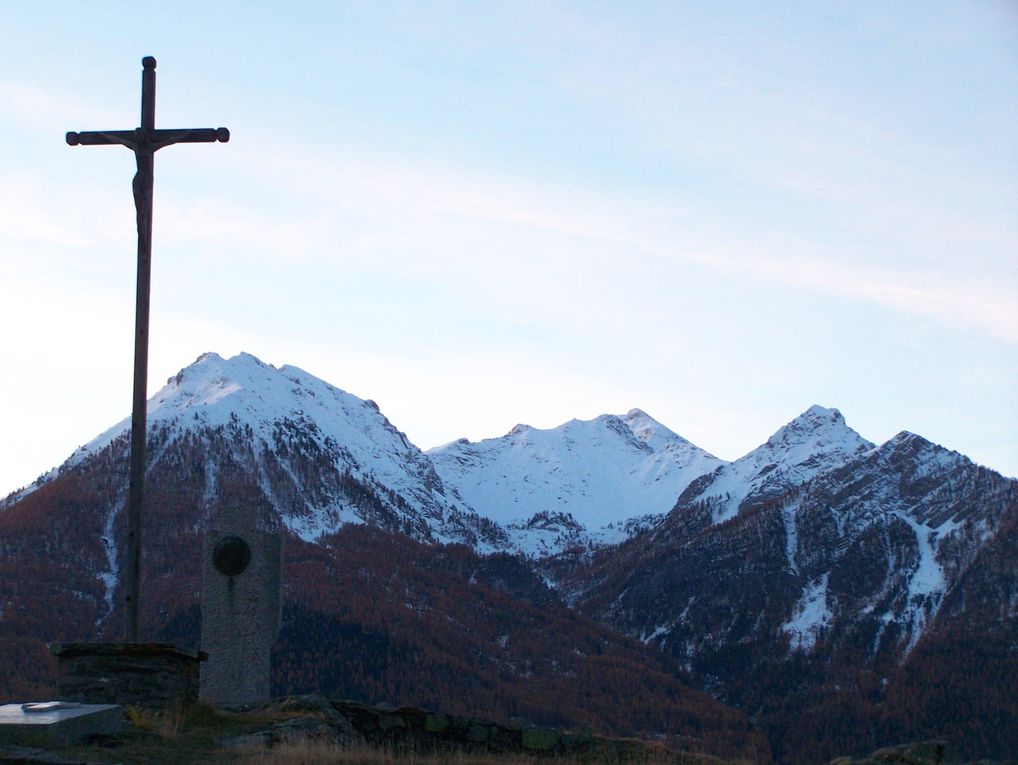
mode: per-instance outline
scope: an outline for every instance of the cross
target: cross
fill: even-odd
[[[133,130],[73,132],[65,134],[68,145],[123,145],[135,153],[137,168],[133,183],[138,235],[133,406],[132,414],[128,516],[128,563],[126,576],[128,623],[128,642],[137,642],[141,544],[141,530],[146,441],[148,344],[151,256],[154,152],[174,143],[228,142],[230,134],[227,128],[172,129],[155,129],[155,112],[156,59],[148,56],[143,58],[141,126]]]

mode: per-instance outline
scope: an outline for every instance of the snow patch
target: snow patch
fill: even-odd
[[[937,532],[902,513],[895,514],[909,526],[915,535],[919,553],[919,558],[915,569],[909,578],[907,606],[904,615],[909,627],[909,642],[902,656],[907,656],[915,646],[925,630],[935,617],[941,605],[946,588],[946,579],[942,569],[936,558],[936,550]]]
[[[96,621],[96,626],[102,623],[112,613],[114,606],[114,597],[119,575],[119,568],[115,535],[115,522],[117,511],[123,504],[123,497],[119,497],[109,507],[103,521],[103,530],[101,539],[107,563],[107,570],[99,573],[98,576],[103,585],[104,591],[104,608],[100,613]]]
[[[785,537],[786,557],[789,569],[794,575],[799,573],[796,559],[798,546],[798,538],[796,520],[796,512],[794,504],[782,508],[782,515],[785,531]]]
[[[829,574],[825,573],[806,588],[793,610],[792,618],[780,628],[789,635],[791,650],[809,651],[814,645],[821,632],[831,623],[832,613],[828,601],[828,580]]]
[[[672,625],[659,625],[649,632],[645,632],[640,636],[639,640],[645,644],[653,643],[663,636],[667,635],[672,628]]]

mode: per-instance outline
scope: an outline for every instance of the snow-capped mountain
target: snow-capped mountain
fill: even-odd
[[[826,733],[809,725],[811,720],[847,719],[843,710],[884,698],[914,705],[915,684],[935,685],[953,661],[966,661],[966,684],[992,686],[996,674],[1016,665],[998,646],[1012,642],[1018,619],[1013,588],[1018,582],[1013,539],[1018,523],[1018,483],[911,433],[902,433],[874,448],[847,429],[837,412],[813,408],[781,430],[766,445],[690,487],[663,522],[559,581],[560,588],[580,610],[615,629],[661,647],[719,697],[801,735],[803,742]],[[963,693],[958,680],[957,713],[985,700]],[[859,722],[851,735],[864,735],[868,723]],[[954,708],[955,696],[940,702]]]
[[[500,541],[497,528],[478,516],[454,491],[446,491],[430,460],[384,417],[374,402],[362,400],[290,365],[277,369],[244,352],[228,360],[209,352],[173,377],[149,402],[148,426],[151,437],[148,471],[158,469],[162,460],[181,461],[180,449],[200,453],[201,473],[197,478],[208,510],[223,491],[224,470],[252,485],[271,522],[277,520],[304,539],[311,540],[348,522],[377,525],[428,541],[461,541],[487,550]],[[131,421],[126,418],[76,451],[59,471],[78,469],[106,450],[124,451]]]
[[[779,431],[765,445],[688,487],[665,521],[633,538],[620,556],[603,564],[597,585],[584,584],[582,598],[606,605],[601,617],[645,639],[675,644],[676,634],[704,634],[696,622],[696,597],[673,603],[664,592],[689,594],[688,587],[666,584],[667,571],[689,564],[698,589],[716,587],[730,579],[744,586],[750,569],[767,580],[769,618],[778,618],[772,597],[784,589],[795,596],[786,603],[779,631],[789,639],[789,650],[810,650],[836,620],[874,615],[880,626],[871,638],[874,653],[889,633],[898,635],[892,642],[906,655],[933,621],[944,598],[997,529],[1003,516],[1018,497],[1018,483],[975,465],[965,457],[905,431],[876,448],[848,428],[837,411],[813,407]],[[867,566],[867,577],[840,578],[845,567]],[[696,646],[680,644],[686,662],[695,660]],[[662,560],[662,567],[632,565],[636,561]],[[835,592],[838,582],[852,590],[853,598]],[[752,545],[742,548],[742,537],[751,527]],[[743,620],[755,608],[737,609]],[[700,576],[709,564],[712,577]],[[709,597],[700,607],[713,609]]]
[[[810,650],[817,641],[828,637],[835,620],[866,638],[871,656],[888,650],[906,657],[935,624],[939,611],[952,598],[963,601],[967,574],[985,548],[992,546],[1008,514],[1014,512],[1018,495],[1018,484],[972,463],[968,458],[904,431],[877,448],[842,467],[819,476],[798,498],[781,510],[786,522],[787,569],[802,581],[791,621],[782,626],[795,650]]]
[[[373,402],[362,400],[290,365],[277,369],[244,352],[228,360],[208,352],[173,377],[148,401],[149,474],[187,462],[192,472],[167,479],[194,483],[199,495],[192,510],[196,523],[206,523],[231,492],[260,507],[265,524],[280,523],[308,541],[348,523],[365,523],[408,534],[423,541],[464,542],[481,552],[507,550],[538,558],[577,544],[592,546],[617,543],[659,520],[691,481],[725,463],[687,441],[636,408],[624,416],[603,415],[586,423],[575,419],[549,431],[518,425],[508,435],[474,444],[462,440],[424,453],[386,419]],[[105,464],[127,459],[130,419],[126,418],[78,449],[60,468],[5,502],[10,505],[65,472],[87,470],[97,458]],[[116,573],[113,523],[120,498],[115,497],[105,514],[111,577]]]
[[[866,746],[955,732],[973,753],[1018,751],[1018,723],[965,728],[965,720],[1005,720],[1018,667],[1014,638],[1018,625],[1018,484],[913,434],[903,433],[876,447],[847,426],[839,411],[813,406],[743,458],[728,464],[697,448],[639,410],[541,430],[519,425],[503,437],[420,451],[373,405],[293,367],[274,368],[245,353],[230,359],[207,353],[171,379],[150,402],[143,576],[155,605],[143,614],[151,630],[172,640],[195,625],[203,533],[222,507],[243,502],[257,508],[264,523],[292,531],[288,602],[304,608],[313,589],[317,606],[304,623],[319,656],[332,637],[322,625],[339,624],[392,661],[413,654],[392,649],[388,625],[406,618],[405,632],[469,633],[471,663],[493,661],[491,677],[523,689],[532,682],[527,658],[498,663],[513,641],[499,628],[487,658],[477,638],[495,602],[505,625],[542,623],[527,609],[566,603],[612,631],[636,637],[723,700],[752,713],[782,762],[827,761],[846,740]],[[54,632],[81,639],[117,635],[119,562],[124,559],[129,422],[124,420],[74,453],[61,467],[0,505],[0,648],[22,658],[46,655],[42,638]],[[0,665],[0,689],[22,681],[21,662]],[[407,665],[416,681],[444,687],[446,668],[425,680],[428,665]],[[470,590],[481,568],[511,572],[491,578],[492,592]],[[544,628],[527,626],[513,633],[524,643]],[[340,580],[364,601],[355,614]],[[365,546],[353,559],[342,545],[353,538]],[[462,666],[460,649],[435,667]],[[473,606],[442,598],[455,591]],[[367,618],[378,634],[359,631]],[[396,562],[401,545],[414,554]]]
[[[774,433],[765,443],[734,462],[720,466],[711,473],[690,484],[679,498],[679,504],[703,503],[710,506],[713,522],[719,523],[734,517],[741,509],[768,501],[796,486],[873,448],[873,444],[848,427],[840,411],[814,405]]]
[[[617,542],[631,535],[639,520],[668,512],[683,489],[697,478],[727,464],[679,436],[637,408],[624,415],[603,415],[589,421],[573,420],[547,431],[519,424],[504,436],[472,443],[464,439],[427,451],[446,487],[453,487],[475,510],[506,528],[516,548],[533,556],[557,552],[572,542]]]

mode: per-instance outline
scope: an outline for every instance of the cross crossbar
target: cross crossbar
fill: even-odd
[[[221,127],[217,128],[173,129],[161,129],[146,131],[141,128],[133,130],[67,132],[66,141],[70,146],[83,145],[122,145],[133,150],[140,148],[148,148],[154,151],[175,143],[229,142],[230,134],[228,128]]]

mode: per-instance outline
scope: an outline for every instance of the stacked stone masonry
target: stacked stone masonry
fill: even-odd
[[[58,695],[61,700],[95,704],[120,704],[152,709],[163,709],[180,703],[192,703],[198,700],[200,662],[205,660],[206,654],[170,644],[158,643],[54,643],[49,648],[58,660]]]

